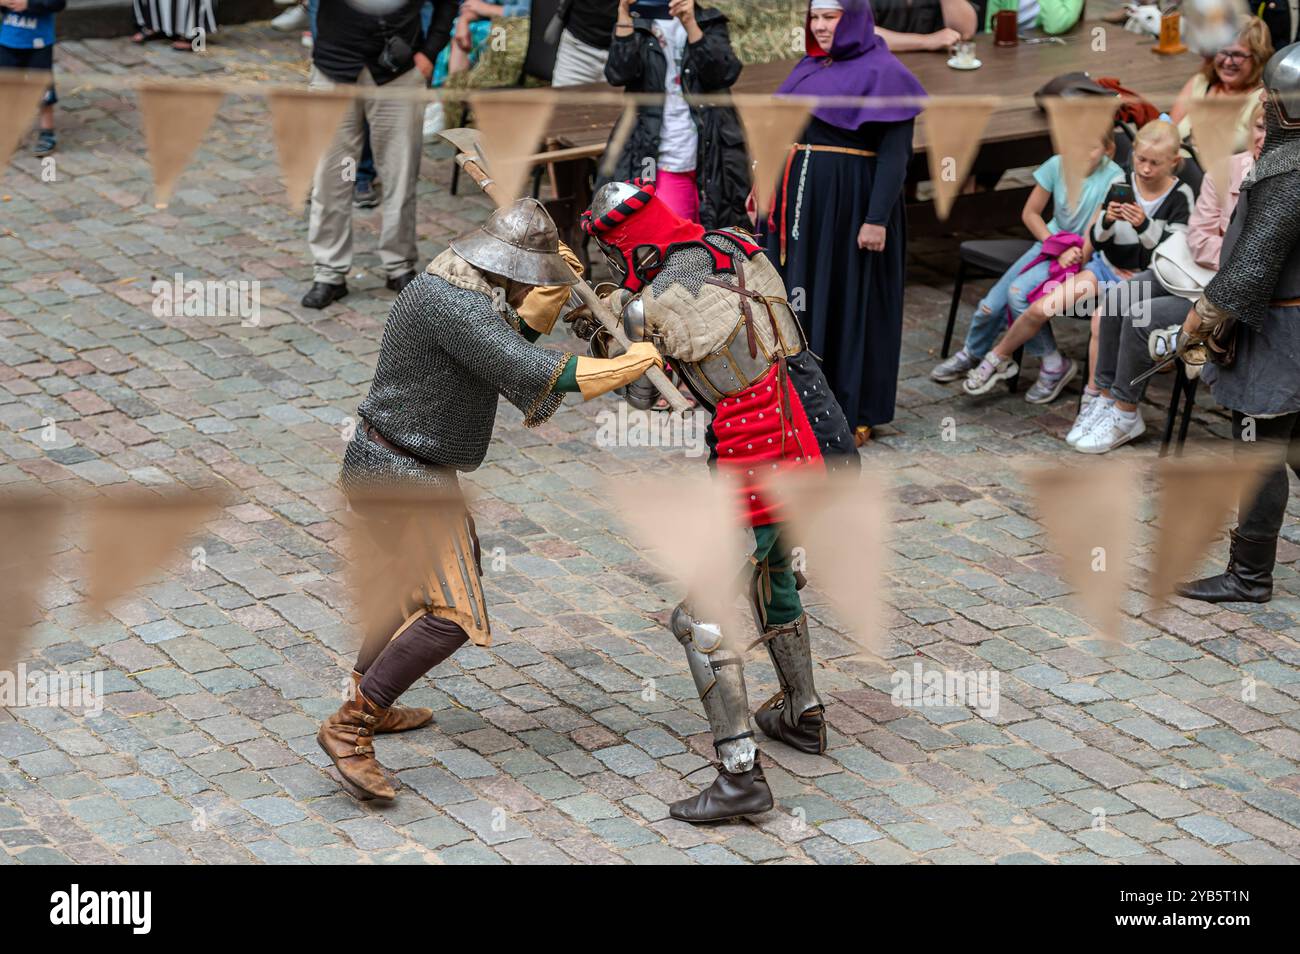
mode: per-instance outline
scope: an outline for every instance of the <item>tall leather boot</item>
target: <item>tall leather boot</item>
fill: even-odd
[[[672,818],[694,823],[719,822],[768,811],[774,806],[773,797],[757,758],[757,751],[750,726],[742,657],[724,646],[722,634],[717,625],[695,619],[683,603],[675,609],[670,626],[686,651],[688,664],[712,731],[720,763],[718,777],[709,787],[694,797],[681,800],[669,806]]]
[[[1271,600],[1273,579],[1272,572],[1276,562],[1277,537],[1254,539],[1245,536],[1238,530],[1233,530],[1231,536],[1228,566],[1224,573],[1181,585],[1177,591],[1182,597],[1211,603],[1234,602],[1266,603]]]
[[[395,791],[374,756],[373,740],[375,727],[383,721],[388,711],[380,708],[365,697],[358,688],[353,699],[346,700],[337,712],[326,719],[317,735],[318,744],[333,761],[341,776],[358,797],[389,800],[395,797]]]
[[[433,710],[429,708],[407,706],[394,704],[386,710],[386,716],[373,729],[374,734],[381,734],[406,731],[419,728],[429,723],[433,717]],[[359,694],[362,674],[354,670],[352,673],[354,694]]]
[[[771,626],[764,630],[763,637],[782,689],[755,713],[754,721],[767,736],[808,754],[823,754],[828,746],[823,704],[814,686],[807,615],[803,615],[788,624]]]

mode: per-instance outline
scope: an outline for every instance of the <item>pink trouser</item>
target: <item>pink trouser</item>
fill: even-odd
[[[682,173],[659,170],[656,179],[656,195],[681,217],[692,222],[699,222],[699,196],[695,171]]]

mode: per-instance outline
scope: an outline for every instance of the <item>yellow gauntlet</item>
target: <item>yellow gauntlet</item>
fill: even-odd
[[[630,345],[628,352],[613,358],[603,359],[584,356],[577,357],[576,380],[584,400],[589,400],[624,386],[644,375],[652,366],[663,369],[663,358],[653,344],[646,342],[638,342]]]
[[[540,335],[550,334],[561,312],[570,299],[572,288],[568,286],[539,286],[529,293],[521,306],[517,309],[521,319],[527,326]],[[577,255],[562,242],[559,243],[559,253],[581,279],[583,273],[583,268]]]

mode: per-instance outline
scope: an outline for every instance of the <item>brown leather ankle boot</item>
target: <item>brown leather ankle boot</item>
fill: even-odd
[[[375,734],[381,734],[406,731],[422,727],[433,719],[433,709],[421,707],[411,707],[394,704],[386,710],[387,714],[381,722],[372,729]],[[352,674],[355,694],[359,694],[362,675],[354,670]]]
[[[318,733],[317,742],[332,760],[345,782],[357,790],[354,795],[388,800],[395,797],[395,790],[388,781],[374,755],[373,738],[375,726],[381,723],[388,711],[375,706],[358,689],[354,699],[345,701],[338,711],[326,719]]]
[[[816,706],[800,714],[792,726],[786,718],[784,693],[778,692],[754,714],[754,721],[769,738],[779,740],[802,752],[817,755],[823,754],[827,746],[827,733],[823,707]]]
[[[730,773],[720,766],[718,776],[710,786],[695,796],[672,803],[669,807],[671,817],[695,824],[703,824],[734,820],[749,815],[760,814],[770,810],[774,804],[773,797],[760,764],[756,755],[753,767],[746,772]]]

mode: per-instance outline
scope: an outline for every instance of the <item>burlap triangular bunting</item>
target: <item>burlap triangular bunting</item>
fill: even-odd
[[[788,522],[795,569],[807,575],[818,590],[825,594],[850,630],[849,636],[870,653],[879,655],[885,643],[881,615],[889,512],[888,497],[880,479],[871,473],[843,477],[818,475],[777,481],[770,488],[782,501],[784,521]]]
[[[9,72],[0,72],[0,166],[7,164],[16,146],[30,127],[37,107],[45,91],[50,85],[49,73]]]
[[[1072,207],[1078,201],[1082,185],[1090,170],[1090,154],[1114,121],[1114,115],[1120,104],[1119,97],[1092,95],[1072,97],[1047,97],[1042,102],[1047,113],[1054,152],[1061,156],[1062,171],[1066,181],[1068,200]]]
[[[24,496],[0,498],[0,672],[7,672],[25,656],[23,637],[36,614],[38,595],[46,580],[57,522],[61,507],[57,500]]]
[[[1088,617],[1100,633],[1113,639],[1121,636],[1122,603],[1128,588],[1130,569],[1128,562],[1135,538],[1137,491],[1137,477],[1129,464],[1119,461],[1094,466],[1061,467],[1029,473],[1028,481],[1034,493],[1041,523],[1045,527],[1051,549],[1062,559],[1062,578],[1076,589]]]
[[[768,212],[772,206],[775,189],[792,146],[800,132],[807,124],[812,102],[806,99],[759,96],[736,96],[733,102],[744,128],[750,156],[755,163],[754,194],[758,213]]]
[[[1248,100],[1255,97],[1235,95],[1192,99],[1188,104],[1188,115],[1192,130],[1192,143],[1204,172],[1212,178],[1217,194],[1226,201],[1230,184],[1230,160],[1235,148],[1238,122]]]
[[[172,559],[179,557],[181,544],[220,505],[216,496],[208,493],[188,492],[173,495],[139,492],[99,498],[89,502],[88,601],[93,611],[103,611],[107,605],[146,580]]]
[[[349,579],[363,634],[394,637],[408,624],[430,611],[459,623],[478,645],[490,644],[490,626],[479,580],[479,567],[464,497],[457,491],[385,489],[349,493]]]
[[[964,183],[980,146],[982,133],[998,101],[995,97],[933,97],[927,101],[922,121],[927,143],[927,158],[934,198],[936,216],[940,221],[948,219],[953,203]]]
[[[470,98],[475,124],[480,134],[480,143],[495,185],[494,197],[499,206],[508,206],[519,197],[531,167],[530,157],[537,152],[554,107],[554,99],[548,92],[540,93],[496,93],[477,95]]]
[[[1170,596],[1178,583],[1185,581],[1200,561],[1228,518],[1243,497],[1250,499],[1271,462],[1263,456],[1243,455],[1232,461],[1204,459],[1161,459],[1157,468],[1161,484],[1159,503],[1160,522],[1156,534],[1150,586],[1152,599],[1160,603]]]
[[[150,83],[138,88],[143,127],[155,185],[155,203],[160,207],[167,205],[177,179],[196,151],[224,98],[224,92],[218,89],[205,89],[193,86],[176,86]]]
[[[351,93],[343,90],[310,90],[274,89],[267,93],[272,122],[272,132],[289,203],[295,208],[301,205],[309,193],[318,162],[332,141],[340,121],[353,98]]]
[[[630,102],[624,109],[610,136],[601,163],[600,171],[602,176],[611,177],[623,150],[632,131],[635,127],[638,113],[636,105]]]
[[[624,486],[613,492],[633,540],[641,545],[647,558],[685,588],[687,601],[695,618],[719,624],[726,645],[740,652],[747,645],[736,603],[749,579],[749,564],[742,544],[743,522],[735,489],[721,476],[714,480],[679,480],[668,486]],[[647,501],[672,500],[671,507],[654,506]]]

